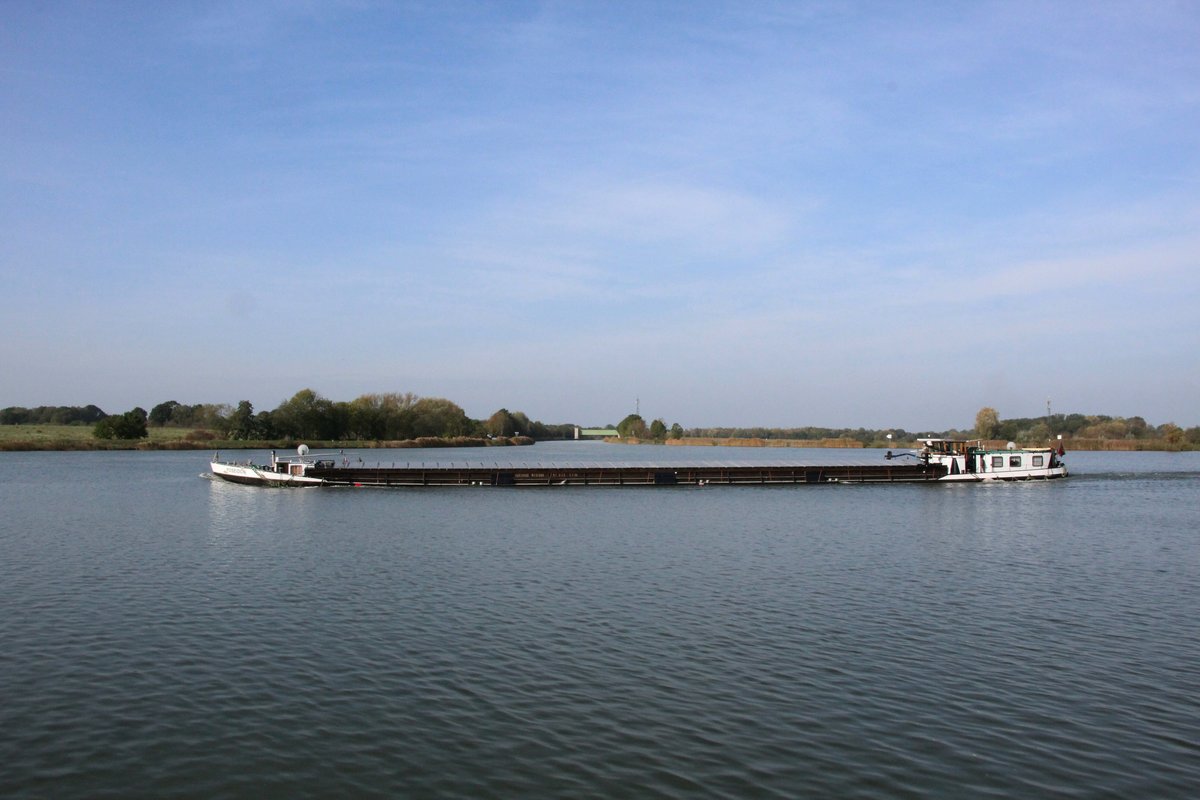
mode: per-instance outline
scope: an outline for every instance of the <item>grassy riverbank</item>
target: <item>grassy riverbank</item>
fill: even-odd
[[[294,449],[298,443],[290,440],[224,440],[207,431],[178,428],[151,427],[147,438],[134,440],[108,440],[95,438],[90,425],[0,425],[0,451],[92,451],[115,450],[199,450]],[[500,446],[529,445],[534,443],[533,439],[518,436],[493,438],[471,437],[425,437],[409,440],[383,441],[305,441],[313,449],[361,449]]]
[[[177,428],[157,428],[152,430],[149,438],[142,440],[105,440],[94,438],[93,427],[89,425],[65,425],[39,424],[35,425],[0,425],[0,450],[16,451],[25,450],[102,450],[125,449],[186,449],[190,442],[184,437],[195,432]],[[208,442],[194,442],[198,447],[209,448]]]
[[[224,440],[209,431],[170,427],[150,427],[148,438],[135,440],[108,440],[94,438],[91,425],[0,425],[0,451],[183,450],[199,450],[294,449],[299,442],[288,440]],[[632,438],[606,440],[614,443],[683,446],[725,446],[774,448],[854,448],[871,447],[899,449],[914,449],[922,446],[916,441],[880,441],[867,444],[853,439],[785,439],[692,437],[662,442]],[[451,438],[427,437],[410,440],[386,441],[305,441],[310,447],[326,449],[360,449],[534,445],[534,439],[519,436],[509,438],[455,437]],[[1067,450],[1102,451],[1176,451],[1190,448],[1158,439],[1137,440],[1081,438],[1062,441]],[[998,440],[984,443],[1002,449],[1006,442]],[[1028,442],[1022,446],[1045,446],[1045,443]]]

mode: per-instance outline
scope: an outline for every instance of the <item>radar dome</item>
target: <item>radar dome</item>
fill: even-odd
[[[309,447],[305,444],[300,444],[297,448],[298,455],[303,456],[307,455],[309,452]]]

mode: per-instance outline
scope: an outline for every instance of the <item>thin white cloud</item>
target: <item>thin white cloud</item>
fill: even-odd
[[[1197,282],[1197,270],[1200,266],[1200,237],[1157,243],[1150,246],[1114,253],[1089,253],[1085,255],[1050,259],[1040,259],[1009,265],[983,275],[969,278],[951,289],[961,297],[970,297],[978,305],[1003,298],[1035,296],[1057,293],[1059,297],[1069,297],[1071,293],[1087,291],[1136,291],[1145,287],[1159,287],[1167,289],[1175,279],[1186,278],[1189,284]]]

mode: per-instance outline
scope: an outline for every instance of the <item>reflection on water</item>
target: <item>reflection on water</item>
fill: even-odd
[[[273,528],[283,521],[290,521],[293,525],[302,523],[303,510],[311,505],[303,489],[253,487],[230,483],[216,478],[209,473],[204,473],[207,484],[208,532],[215,542],[233,536],[242,537],[257,520],[270,519]]]
[[[0,454],[0,642],[0,794],[8,797],[179,796],[861,796],[1190,796],[1200,779],[1195,687],[1200,681],[1200,558],[1197,454],[1070,454],[1071,480],[1017,485],[365,490],[263,489],[201,479],[207,453]],[[568,444],[533,448],[542,461],[658,459],[667,449]],[[704,459],[758,460],[758,453],[704,450]]]

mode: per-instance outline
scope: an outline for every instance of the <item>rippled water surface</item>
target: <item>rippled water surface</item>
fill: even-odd
[[[0,795],[8,797],[188,796],[621,797],[1196,796],[1200,769],[1200,454],[1068,454],[1069,480],[1015,485],[476,489],[255,489],[205,480],[206,453],[0,453]],[[505,459],[787,460],[802,454],[705,448],[702,452],[568,443],[503,453]],[[494,460],[492,451],[424,457]],[[817,453],[835,464],[847,453]]]

